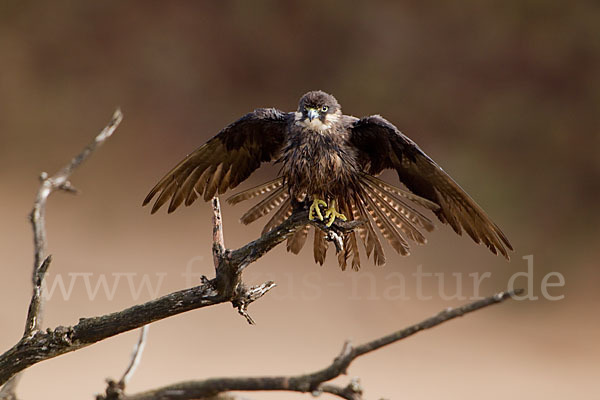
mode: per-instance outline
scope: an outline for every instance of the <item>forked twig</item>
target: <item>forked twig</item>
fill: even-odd
[[[23,338],[32,338],[41,328],[43,316],[43,301],[44,279],[51,261],[51,256],[46,256],[47,244],[45,222],[45,215],[47,199],[54,191],[61,190],[76,194],[75,189],[68,180],[74,171],[100,146],[112,135],[124,117],[118,108],[114,113],[110,121],[91,143],[89,144],[65,166],[52,176],[44,172],[39,175],[41,183],[35,199],[33,208],[29,217],[32,225],[34,245],[34,261],[32,275],[32,284],[33,288],[24,331]],[[5,385],[0,390],[0,399],[7,399],[16,398],[15,390],[19,380],[20,376],[12,376],[9,384]],[[5,383],[3,379],[0,384]]]
[[[52,330],[43,331],[37,330],[31,335],[23,338],[10,349],[0,356],[0,385],[4,383],[17,373],[30,366],[40,362],[90,345],[113,336],[141,327],[152,322],[170,317],[191,310],[228,302],[232,303],[249,323],[253,320],[247,317],[247,306],[258,299],[274,287],[273,282],[266,282],[261,285],[248,288],[242,283],[241,276],[244,268],[261,257],[273,248],[285,240],[308,220],[308,211],[302,211],[294,214],[284,222],[259,238],[235,250],[225,249],[219,259],[215,278],[210,280],[205,277],[198,286],[174,292],[156,299],[116,312],[97,317],[83,318],[74,326],[60,326]],[[350,224],[335,222],[332,229],[342,230],[351,229]]]
[[[107,379],[107,386],[105,394],[100,394],[95,397],[98,399],[117,400],[123,397],[126,386],[138,367],[145,347],[149,325],[144,325],[140,330],[140,334],[138,340],[134,346],[129,364],[121,378],[118,382],[111,379]]]
[[[249,323],[254,323],[247,310],[249,305],[263,296],[276,285],[271,281],[248,288],[242,281],[242,273],[245,268],[292,235],[297,229],[309,223],[328,233],[327,237],[336,243],[337,251],[341,250],[341,236],[359,226],[364,221],[336,222],[331,228],[318,221],[308,221],[308,210],[297,210],[284,222],[259,238],[234,251],[225,247],[219,198],[212,199],[213,215],[213,258],[216,276],[212,279],[203,277],[199,286],[178,291],[150,301],[110,314],[89,318],[81,318],[76,325],[42,331],[44,278],[53,258],[46,253],[45,206],[49,195],[58,190],[76,192],[68,179],[77,167],[112,134],[122,120],[122,113],[117,109],[110,122],[95,139],[62,169],[50,178],[45,172],[41,176],[41,184],[30,217],[34,233],[34,265],[32,277],[33,291],[23,336],[17,344],[0,356],[0,384],[5,384],[0,391],[0,400],[16,400],[15,389],[22,371],[33,364],[79,349],[124,332],[143,327],[128,368],[118,382],[110,381],[106,393],[96,397],[103,400],[146,399],[192,399],[209,397],[220,400],[236,398],[230,391],[286,390],[298,392],[327,393],[349,400],[362,400],[362,389],[357,379],[351,380],[345,388],[328,382],[347,372],[348,367],[356,358],[465,314],[502,302],[521,291],[505,292],[453,309],[447,309],[419,323],[355,347],[347,342],[332,363],[323,369],[305,375],[238,378],[219,378],[179,383],[133,395],[125,395],[124,389],[139,364],[146,340],[147,324],[194,309],[230,302]]]

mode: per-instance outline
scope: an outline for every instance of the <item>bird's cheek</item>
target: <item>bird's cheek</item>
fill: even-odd
[[[335,123],[339,120],[339,115],[334,113],[333,114],[329,114],[325,115],[325,118],[323,122],[328,125]]]

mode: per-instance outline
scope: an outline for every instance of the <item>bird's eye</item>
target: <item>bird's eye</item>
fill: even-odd
[[[328,106],[324,105],[323,107],[322,105],[321,111],[323,112],[327,112],[329,108]]]

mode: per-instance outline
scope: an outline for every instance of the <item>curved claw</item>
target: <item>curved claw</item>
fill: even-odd
[[[327,203],[324,201],[316,197],[315,196],[313,202],[311,205],[309,211],[309,218],[311,221],[315,220],[315,213],[317,218],[321,221],[325,220],[320,210],[320,206],[327,207]]]
[[[336,207],[336,202],[332,200],[331,205],[328,209],[327,209],[325,214],[325,218],[329,218],[328,222],[326,224],[327,228],[331,226],[335,220],[337,218],[343,221],[347,221],[347,217],[343,214],[338,212],[335,207]]]

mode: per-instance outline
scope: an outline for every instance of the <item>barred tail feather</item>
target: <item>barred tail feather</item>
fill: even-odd
[[[366,174],[361,176],[359,189],[349,198],[337,198],[339,210],[351,221],[358,219],[366,221],[344,237],[344,249],[338,255],[338,264],[344,270],[350,265],[353,270],[358,270],[361,265],[358,238],[364,243],[367,259],[373,255],[374,265],[384,265],[386,260],[380,237],[376,231],[375,226],[399,254],[408,255],[410,250],[406,237],[418,243],[425,243],[426,239],[419,228],[429,231],[435,228],[433,222],[421,212],[415,208],[413,202],[437,212],[441,206]],[[292,204],[284,179],[280,177],[232,196],[227,201],[232,205],[267,193],[265,198],[246,212],[241,219],[244,224],[248,224],[278,208],[263,228],[263,235],[286,220],[292,213]],[[218,164],[203,171],[198,170],[191,173],[197,181],[193,188],[186,180],[180,189],[168,186],[160,195],[157,203],[164,202],[173,194],[172,203],[176,206],[184,200],[188,202],[203,194],[206,188],[212,189],[216,181],[210,177],[218,176],[226,178],[230,171],[223,171]],[[325,260],[328,247],[325,232],[313,227],[314,233],[313,251],[315,262],[322,265]],[[287,250],[295,254],[299,253],[306,243],[310,226],[306,225],[301,227],[287,239]],[[475,224],[463,217],[458,220],[451,213],[448,217],[450,225],[462,227],[471,237],[483,237]],[[482,239],[489,248],[496,247],[493,241]],[[442,207],[446,204],[442,198]]]
[[[387,190],[383,187],[374,183],[370,180],[362,180],[363,186],[369,190],[369,189],[377,195],[380,199],[386,203],[396,211],[402,214],[401,219],[407,219],[414,224],[420,226],[428,231],[432,231],[435,227],[434,223],[429,218],[401,199],[395,196],[393,192]]]
[[[344,250],[338,256],[338,262],[343,271],[347,265],[347,260],[351,258],[351,266],[354,271],[360,269],[360,256],[357,239],[356,238],[356,232],[353,231],[345,236],[344,245]],[[339,203],[342,213],[345,214],[349,221],[355,220],[353,204],[343,198]]]
[[[292,213],[291,199],[288,197],[284,202],[279,209],[271,218],[264,227],[261,234],[263,235],[286,220]]]
[[[386,260],[382,245],[378,235],[376,234],[370,214],[361,198],[357,195],[354,203],[357,209],[357,213],[359,214],[361,219],[365,221],[365,224],[360,227],[359,233],[363,239],[363,243],[365,244],[366,254],[369,258],[373,253],[373,261],[376,265],[381,266],[385,264]]]
[[[327,241],[325,239],[325,235],[323,231],[317,228],[313,228],[314,234],[314,250],[313,248],[315,262],[319,263],[321,266],[324,263],[328,245]]]
[[[363,180],[365,180],[379,187],[383,190],[394,194],[412,201],[425,207],[433,211],[436,211],[440,209],[439,205],[429,200],[397,187],[392,185],[377,178],[371,175],[363,174],[362,176]]]
[[[309,229],[309,225],[305,225],[297,230],[292,236],[288,237],[287,242],[287,250],[294,254],[298,254],[303,247],[306,241],[308,234]]]
[[[229,197],[227,200],[228,203],[234,205],[242,201],[244,201],[266,193],[271,192],[283,186],[284,182],[283,176],[278,178],[270,181],[236,194]]]
[[[343,251],[340,251],[337,255],[338,263],[342,271],[345,271],[347,267],[347,262],[350,255],[349,244],[349,236],[348,234],[343,236]]]
[[[240,219],[243,224],[248,224],[263,216],[267,214],[271,211],[276,207],[281,205],[289,196],[288,192],[283,188],[285,187],[280,187],[260,202],[248,210]]]
[[[365,196],[366,203],[366,207],[370,215],[373,219],[381,232],[395,250],[400,254],[405,255],[409,255],[409,247],[407,242],[400,234],[395,227],[385,215],[380,208],[376,206],[374,202],[369,195]]]
[[[426,244],[426,239],[423,235],[413,224],[409,219],[393,206],[381,195],[367,186],[365,187],[365,191],[370,198],[385,215],[390,220],[410,239],[420,244]]]

